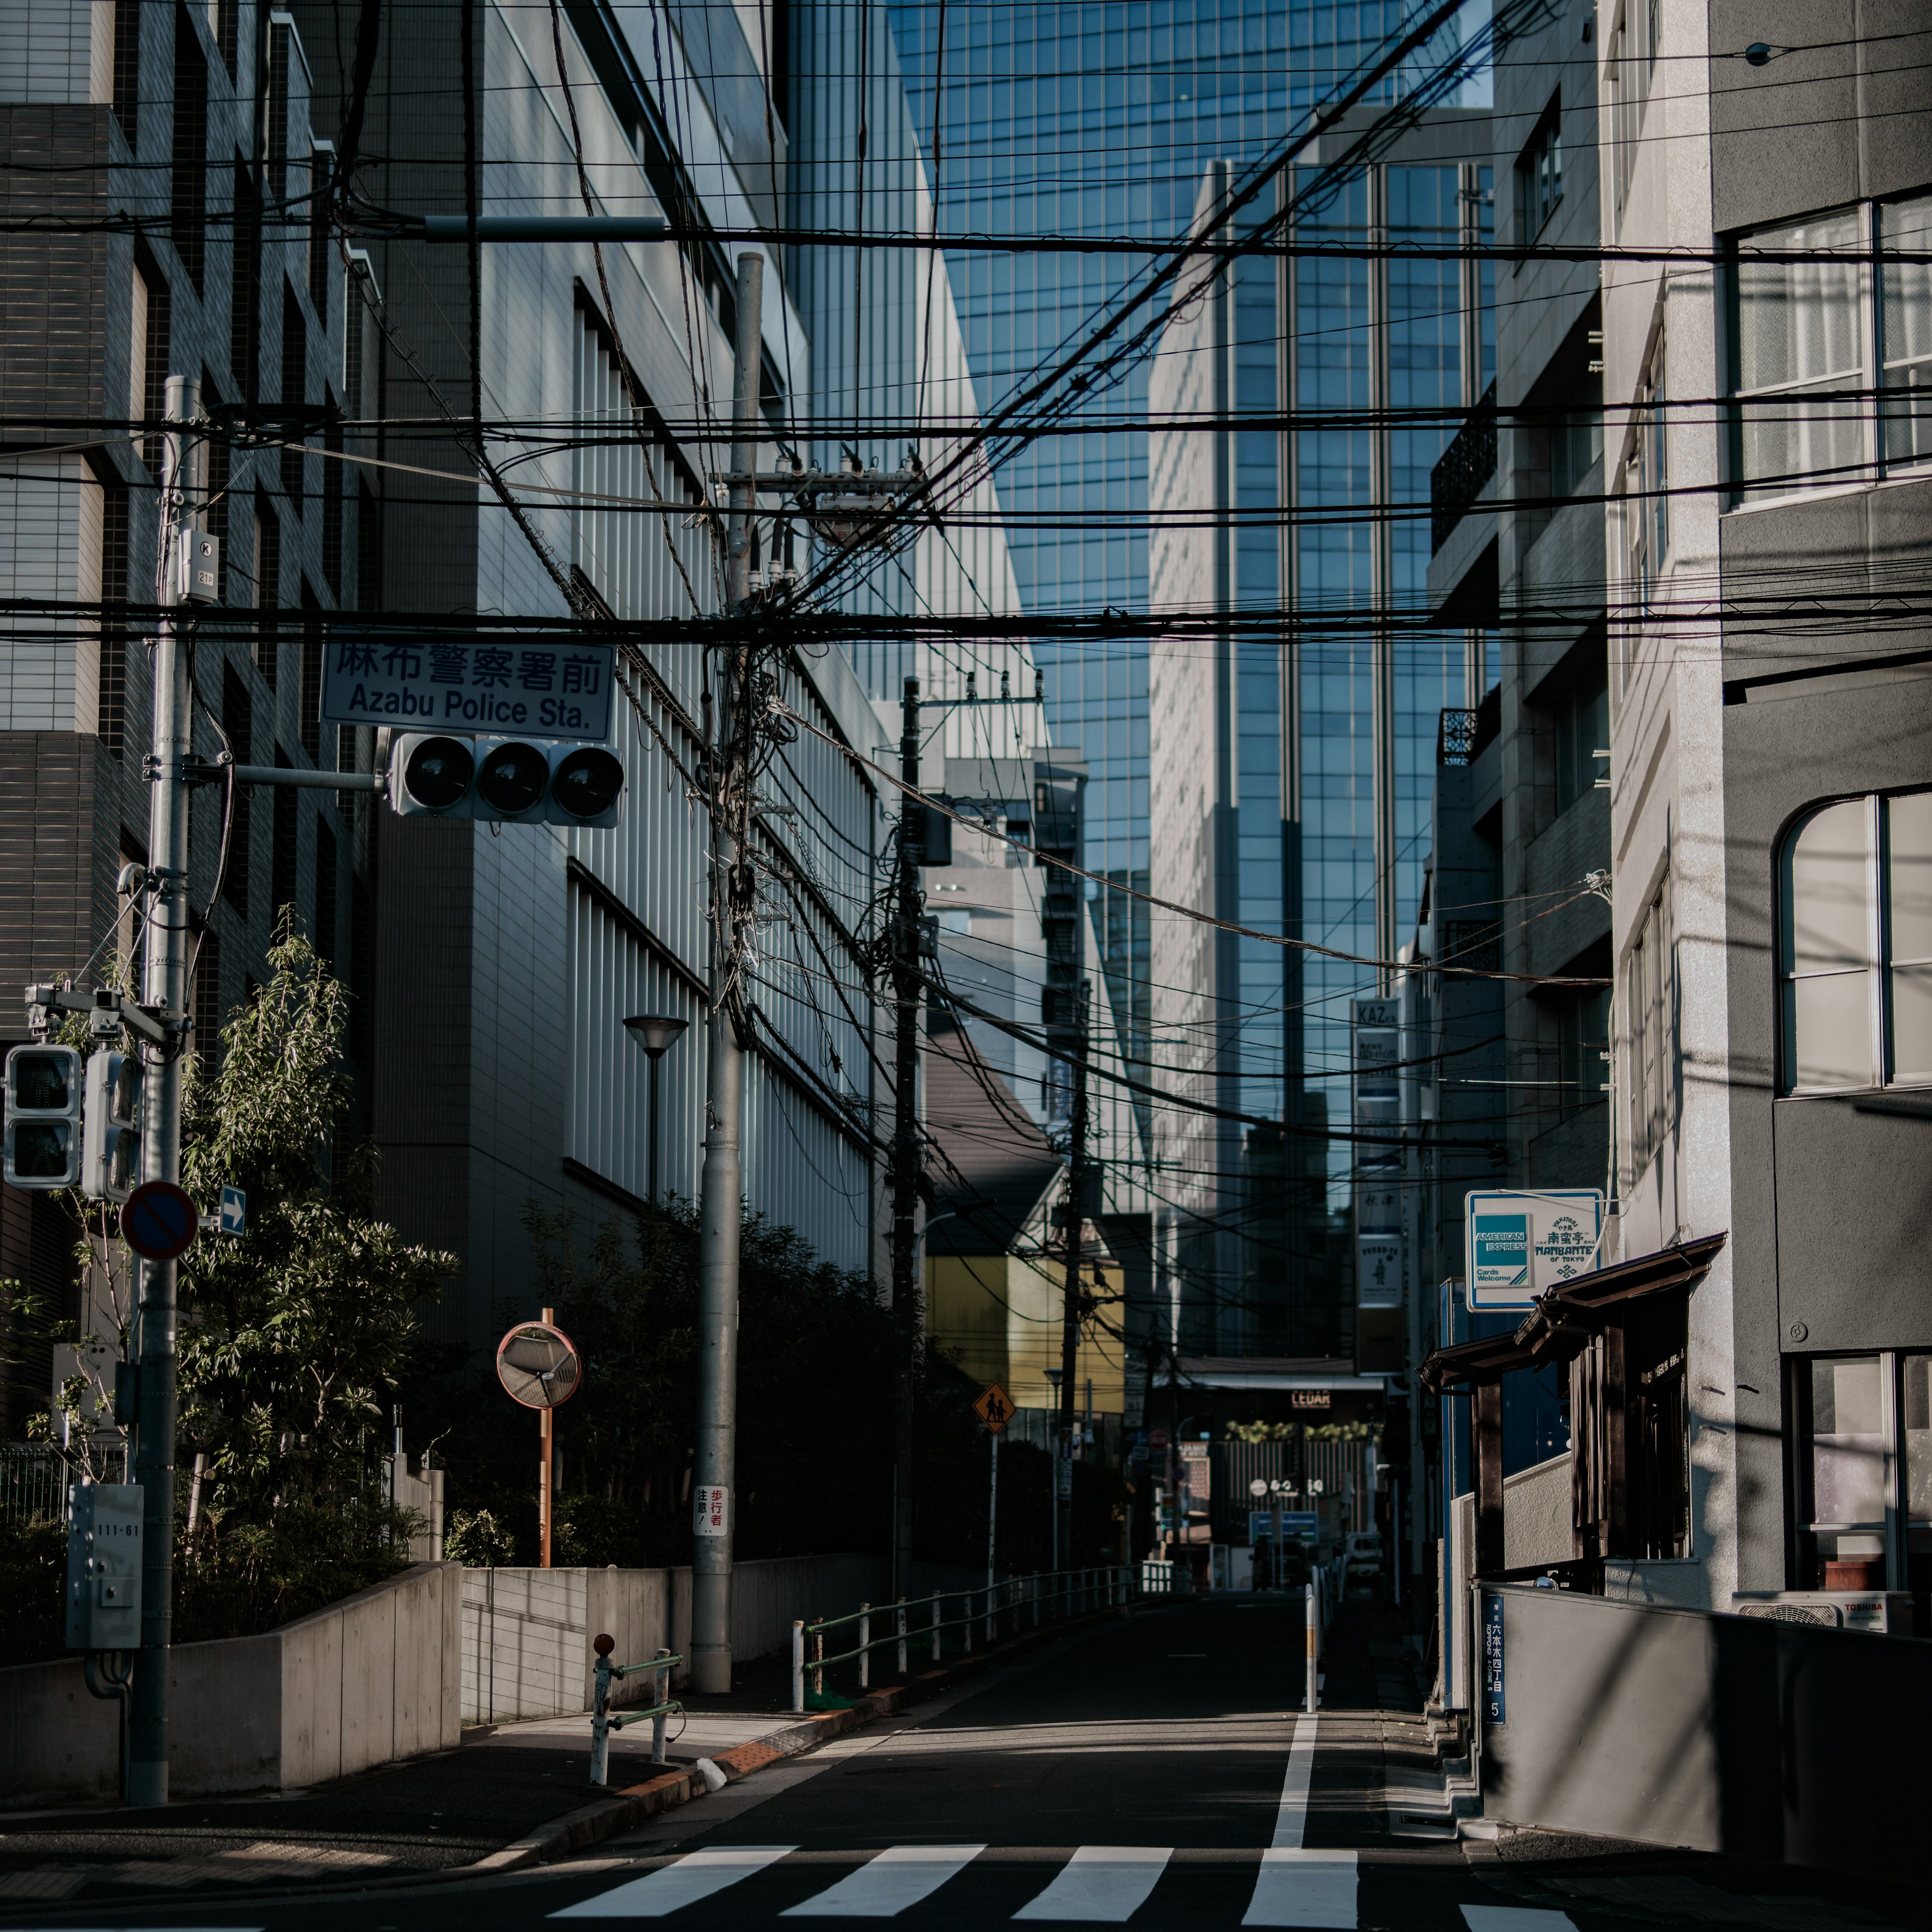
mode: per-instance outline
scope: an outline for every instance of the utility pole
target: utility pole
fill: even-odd
[[[731,1614],[740,1247],[743,1185],[740,1144],[744,1065],[737,1020],[742,1000],[741,979],[754,909],[755,879],[748,854],[756,724],[748,647],[741,641],[727,646],[718,661],[710,764],[712,885],[706,1128],[701,1177],[698,1328],[699,1379],[694,1479],[692,1638],[692,1681],[700,1693],[728,1693],[731,1685]],[[731,486],[728,533],[727,592],[730,610],[742,614],[748,604],[760,383],[762,255],[748,251],[737,259],[736,359]]]
[[[1072,1540],[1072,1456],[1076,1408],[1076,1372],[1081,1297],[1082,1234],[1089,1190],[1087,1057],[1088,1040],[1088,983],[1083,976],[1076,988],[1072,1096],[1069,1132],[1066,1201],[1064,1210],[1066,1257],[1059,1393],[1060,1417],[1055,1475],[1056,1504],[1060,1532],[1057,1540],[1063,1567],[1075,1568]]]
[[[894,1441],[896,1480],[893,1541],[895,1596],[904,1596],[909,1586],[914,1514],[913,1450],[916,1368],[922,1340],[923,1301],[919,1278],[916,1226],[921,1162],[918,1102],[918,1026],[922,992],[919,956],[922,909],[919,872],[924,855],[925,810],[919,797],[920,686],[916,676],[908,676],[903,688],[901,749],[902,794],[892,934],[892,974],[895,992],[895,1125],[891,1149],[892,1290],[894,1312],[904,1332],[904,1354],[896,1406]]]
[[[182,772],[192,746],[188,659],[171,611],[179,599],[178,574],[188,479],[186,424],[199,408],[196,384],[173,374],[166,379],[163,467],[158,532],[159,618],[154,657],[148,851],[152,894],[146,940],[142,998],[173,1034],[173,1046],[146,1067],[143,1092],[142,1180],[179,1183],[182,1053],[184,1048],[188,927],[188,789]],[[140,1264],[134,1468],[142,1494],[141,1642],[132,1684],[127,1787],[130,1806],[159,1805],[169,1801],[168,1715],[176,1404],[176,1262],[143,1260]]]

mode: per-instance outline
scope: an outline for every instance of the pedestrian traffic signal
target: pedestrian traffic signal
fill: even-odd
[[[6,1119],[4,1132],[4,1175],[7,1184],[22,1189],[52,1190],[74,1186],[81,1172],[82,1083],[81,1055],[72,1047],[36,1045],[14,1047],[7,1054],[4,1072]]]
[[[137,1055],[104,1047],[97,1049],[87,1062],[85,1096],[82,1192],[91,1198],[124,1202],[142,1178],[140,1104],[144,1067]]]
[[[587,827],[615,826],[625,778],[621,761],[605,746],[542,740],[477,739],[437,734],[407,734],[398,736],[392,753],[389,801],[398,814],[476,818],[500,822],[560,824]]]

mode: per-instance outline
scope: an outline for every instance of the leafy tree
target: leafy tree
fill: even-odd
[[[388,1574],[402,1564],[398,1540],[407,1526],[375,1487],[374,1463],[387,1397],[406,1374],[418,1336],[415,1310],[458,1265],[454,1257],[408,1244],[372,1212],[373,1156],[364,1149],[332,1164],[331,1153],[351,1094],[342,1059],[348,996],[308,944],[286,927],[268,956],[271,978],[224,1028],[218,1069],[192,1058],[184,1067],[182,1184],[198,1203],[212,1204],[224,1183],[247,1191],[247,1235],[199,1240],[179,1268],[178,1495],[182,1539],[177,1570],[177,1637],[224,1635],[271,1627]],[[75,1198],[82,1266],[94,1271],[89,1306],[106,1310],[124,1347],[134,1300],[133,1264],[99,1204]],[[105,1393],[81,1376],[61,1393],[76,1453],[92,1436],[86,1408]]]

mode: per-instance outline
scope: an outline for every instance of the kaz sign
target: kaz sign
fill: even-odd
[[[327,640],[320,715],[328,723],[485,736],[521,735],[604,744],[611,735],[614,650],[611,645],[562,637],[474,638],[336,628]]]

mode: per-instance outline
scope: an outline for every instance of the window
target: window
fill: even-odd
[[[1551,429],[1552,496],[1558,500],[1577,494],[1602,454],[1604,445],[1603,413],[1600,405],[1573,410],[1555,419]]]
[[[292,287],[284,282],[279,400],[291,404],[305,403],[308,350],[306,318]],[[279,459],[279,473],[283,490],[296,514],[305,514],[307,459],[302,442],[289,442],[282,446]]]
[[[280,602],[281,542],[279,519],[265,494],[258,490],[255,499],[255,602],[257,614],[254,659],[271,691],[276,689],[278,666],[278,641],[275,613]]]
[[[1609,728],[1607,679],[1600,662],[1570,688],[1560,700],[1556,715],[1556,808],[1559,814],[1606,782]]]
[[[206,250],[208,68],[196,28],[186,8],[177,6],[176,20],[172,148],[170,235],[188,277],[199,292],[202,286]]]
[[[223,884],[223,896],[242,918],[248,914],[250,842],[250,787],[238,784],[233,787],[227,866]],[[246,680],[232,665],[224,664],[222,674],[222,727],[229,748],[237,764],[248,764],[253,761],[252,700]]]
[[[1631,602],[1646,610],[1666,559],[1670,537],[1667,428],[1666,421],[1664,342],[1660,335],[1649,357],[1628,430],[1618,490],[1624,550],[1626,587]],[[1624,656],[1625,682],[1628,680],[1630,653],[1627,647]]]
[[[1898,256],[1925,250],[1932,236],[1932,196],[1839,212],[1744,238],[1742,248],[1820,251],[1826,260],[1769,262],[1740,255],[1732,278],[1734,390],[1732,455],[1737,501],[1754,500],[1866,478],[1884,466],[1912,466],[1932,457],[1932,272]],[[1880,392],[1876,411],[1856,392]]]
[[[1557,1007],[1561,1115],[1565,1120],[1587,1108],[1602,1104],[1607,1076],[1610,1006],[1610,988],[1574,989]]]
[[[115,0],[113,9],[112,113],[120,126],[130,152],[138,150],[138,123],[140,57],[140,10],[139,0]]]
[[[1526,243],[1540,232],[1562,199],[1563,185],[1560,98],[1553,98],[1516,164],[1520,238]]]
[[[318,818],[316,823],[316,901],[313,945],[323,964],[333,971],[336,959],[338,886],[337,841],[327,823]]]
[[[1604,72],[1607,112],[1613,156],[1616,207],[1620,215],[1636,165],[1640,129],[1654,80],[1654,69],[1660,31],[1660,0],[1628,0],[1618,10],[1608,39]]]
[[[1783,1051],[1780,1090],[1786,1094],[1861,1089],[1880,1084],[1932,1085],[1932,791],[1842,800],[1814,810],[1786,838],[1781,867],[1780,915]]]
[[[1624,967],[1625,1027],[1628,1041],[1629,1142],[1633,1175],[1641,1172],[1664,1142],[1672,1123],[1671,1103],[1674,1092],[1671,1036],[1674,991],[1673,950],[1671,940],[1670,882],[1668,875],[1650,905]]]
[[[102,480],[101,593],[104,604],[97,702],[97,732],[105,748],[118,759],[122,750],[125,714],[128,634],[116,613],[127,602],[129,562],[129,512],[127,488],[118,479],[110,477]]]
[[[1911,1590],[1922,1617],[1932,1577],[1932,1354],[1881,1352],[1840,1357],[1790,1359],[1786,1409],[1792,1419],[1792,1587],[1831,1592]]]

